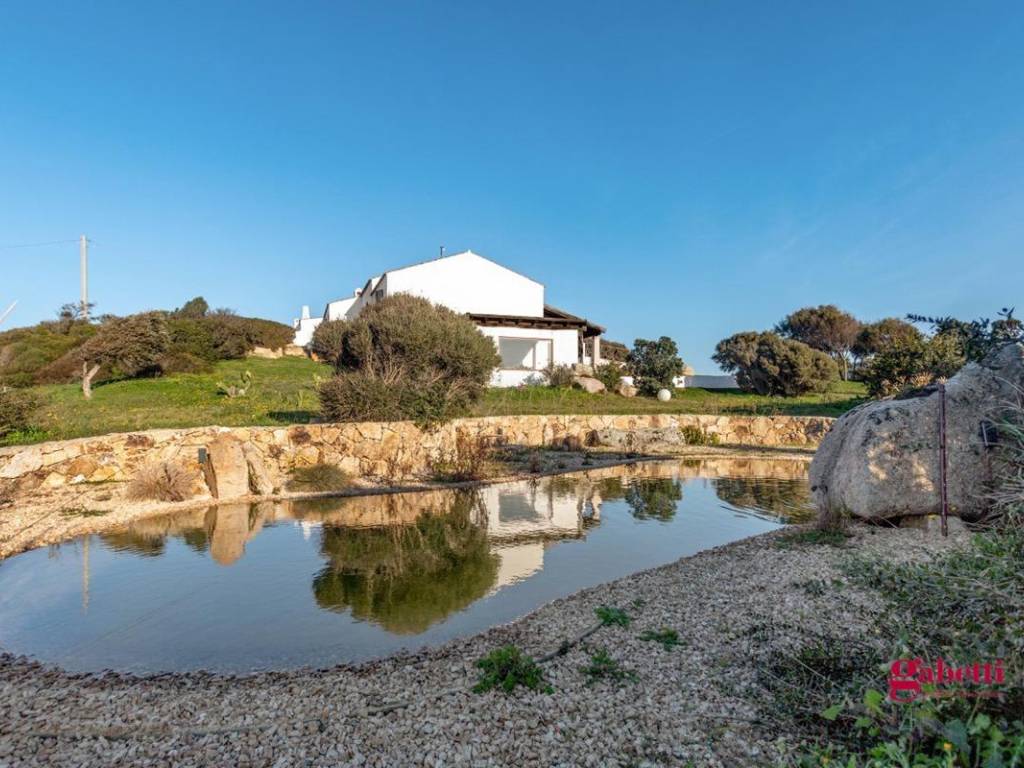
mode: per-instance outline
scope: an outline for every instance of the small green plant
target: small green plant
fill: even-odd
[[[619,608],[606,606],[603,605],[595,609],[595,613],[602,626],[614,626],[629,627],[632,620],[630,616],[623,610]]]
[[[808,530],[800,530],[783,534],[776,539],[775,544],[778,548],[789,549],[801,546],[807,546],[824,545],[836,547],[842,547],[852,535],[843,531],[810,529]]]
[[[341,490],[351,486],[352,480],[348,474],[335,465],[322,463],[318,463],[310,466],[293,468],[286,486],[289,491],[298,492],[325,492]]]
[[[245,397],[252,386],[254,377],[250,371],[246,370],[240,374],[237,381],[233,383],[218,382],[217,387],[218,393],[231,399]]]
[[[621,664],[610,656],[606,649],[600,649],[591,655],[589,664],[581,668],[588,679],[588,685],[592,685],[600,681],[611,681],[615,682],[634,681],[638,679],[636,673],[623,668]]]
[[[607,363],[597,366],[594,370],[594,377],[604,384],[607,392],[616,392],[621,383],[621,381],[624,371],[622,367],[614,363]]]
[[[676,646],[683,645],[676,630],[668,628],[664,628],[657,631],[649,630],[645,631],[640,635],[640,639],[644,641],[651,641],[660,643],[665,650],[670,650]]]
[[[548,386],[552,388],[565,389],[572,387],[575,376],[572,366],[563,364],[559,365],[549,364],[543,371]]]
[[[478,693],[499,689],[509,694],[518,686],[523,686],[531,690],[553,693],[553,688],[546,682],[543,672],[531,656],[525,655],[518,647],[510,645],[498,648],[476,662],[476,667],[481,670],[481,675],[473,690]]]
[[[709,445],[718,445],[720,441],[718,434],[709,432],[705,429],[697,425],[686,425],[680,428],[681,436],[685,444],[690,445],[702,446]]]

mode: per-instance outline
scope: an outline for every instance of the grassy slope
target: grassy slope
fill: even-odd
[[[92,400],[85,402],[77,385],[36,387],[46,404],[34,418],[40,430],[27,435],[14,436],[8,443],[31,442],[164,427],[272,425],[308,422],[315,417],[318,406],[314,376],[329,377],[331,368],[303,358],[285,358],[278,360],[250,359],[220,363],[211,374],[182,374],[161,378],[117,382],[96,387]],[[623,398],[616,395],[589,395],[581,391],[534,388],[519,390],[490,390],[474,410],[474,415],[505,415],[579,413],[600,414],[663,413],[837,415],[859,402],[864,390],[858,384],[841,384],[828,394],[785,399],[726,392],[679,390],[668,404],[649,398]],[[217,393],[217,381],[232,383],[246,370],[253,372],[255,382],[247,397],[231,399]]]

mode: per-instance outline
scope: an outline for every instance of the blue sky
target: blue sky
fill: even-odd
[[[710,370],[714,343],[735,331],[768,327],[799,306],[833,302],[866,319],[916,312],[977,316],[1017,302],[1024,293],[1024,6],[1019,3],[591,2],[572,3],[86,3],[6,2],[0,5],[0,305],[21,300],[5,327],[39,321],[79,295],[75,244],[16,250],[2,246],[73,238],[84,232],[92,238],[91,293],[100,311],[118,313],[179,305],[194,294],[241,312],[289,321],[303,303],[320,307],[381,270],[468,247],[547,283],[548,301],[607,326],[610,339],[671,335],[697,370]]]

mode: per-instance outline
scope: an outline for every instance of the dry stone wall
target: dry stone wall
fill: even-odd
[[[55,489],[84,484],[130,481],[144,465],[165,461],[176,462],[196,472],[196,496],[213,495],[205,477],[219,477],[212,485],[224,484],[227,467],[210,467],[212,460],[221,461],[223,445],[237,443],[242,447],[241,472],[248,466],[250,491],[265,494],[283,485],[292,469],[326,462],[354,476],[396,481],[421,478],[433,461],[451,451],[460,430],[502,444],[530,446],[591,445],[602,430],[678,429],[691,424],[715,435],[723,445],[816,447],[829,428],[833,419],[818,417],[765,417],[670,415],[590,416],[585,415],[490,417],[458,420],[432,430],[424,430],[409,422],[314,424],[285,427],[203,428],[147,431],[47,443],[34,446],[0,448],[0,494],[15,499],[40,488]],[[237,478],[231,478],[232,497],[241,492]]]

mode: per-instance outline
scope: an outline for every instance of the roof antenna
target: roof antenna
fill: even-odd
[[[442,245],[439,248],[440,258],[443,258],[445,254],[445,247],[446,246]]]

